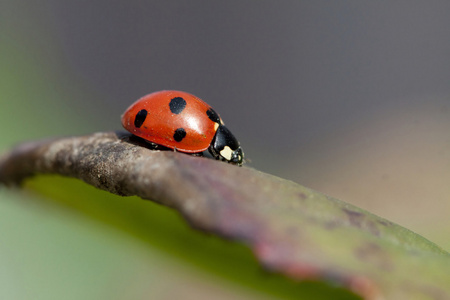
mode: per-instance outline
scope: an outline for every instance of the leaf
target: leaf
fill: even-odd
[[[245,167],[240,168],[232,165],[200,157],[195,157],[169,151],[153,151],[141,146],[139,141],[126,134],[110,133],[98,133],[89,136],[69,138],[23,144],[4,156],[0,161],[0,182],[7,184],[19,183],[25,178],[38,173],[60,174],[81,179],[90,184],[119,195],[136,195],[176,209],[180,212],[192,226],[203,231],[214,233],[225,238],[242,242],[248,245],[262,265],[268,270],[279,273],[296,280],[322,280],[341,285],[367,299],[450,299],[450,255],[442,249],[415,233],[360,209],[289,181]]]

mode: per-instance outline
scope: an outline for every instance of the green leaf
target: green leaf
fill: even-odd
[[[184,227],[176,217],[163,209],[154,215],[146,215],[157,208],[148,209],[149,203],[126,199],[100,202],[90,200],[89,205],[80,203],[90,196],[81,196],[78,187],[69,193],[66,185],[53,198],[65,199],[59,195],[69,194],[74,198],[66,203],[107,222],[111,223],[145,240],[150,236],[157,238],[151,244],[210,269],[241,282],[264,289],[273,295],[299,297],[304,295],[299,286],[315,285],[314,290],[330,292],[326,287],[318,289],[319,281],[346,288],[367,299],[442,299],[450,296],[450,254],[424,238],[400,226],[346,203],[286,180],[245,167],[241,168],[213,160],[167,151],[150,151],[127,134],[100,133],[87,136],[23,144],[0,160],[0,181],[10,185],[37,173],[54,173],[79,178],[95,186],[119,195],[136,195],[176,209],[196,229],[247,245],[261,265],[267,270],[286,277],[271,275],[268,280],[241,245],[232,244],[196,233]],[[43,183],[32,186],[47,195],[56,191],[54,187],[42,189]],[[318,282],[304,284],[305,280]],[[158,219],[162,223],[150,224]],[[111,213],[103,213],[111,209]]]
[[[179,260],[237,284],[281,299],[360,299],[348,291],[333,284],[321,281],[294,281],[278,274],[269,273],[262,268],[248,247],[242,244],[225,240],[213,235],[193,230],[177,212],[164,206],[135,197],[129,197],[125,198],[102,191],[77,180],[59,176],[40,175],[26,181],[24,187],[40,195],[44,195],[47,201],[68,207],[92,218],[110,225],[145,242],[150,249],[157,249]]]

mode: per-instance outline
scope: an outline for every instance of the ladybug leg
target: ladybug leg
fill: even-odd
[[[152,150],[156,150],[161,151],[169,150],[170,149],[166,147],[149,141],[147,140],[142,139],[138,137],[140,139],[144,141],[146,147]]]
[[[217,160],[221,159],[220,158],[220,157],[215,150],[214,147],[213,143],[208,147],[208,151],[211,155],[211,156]]]
[[[198,157],[203,157],[203,155],[204,157],[203,152],[198,152],[200,153],[193,153],[190,155]]]
[[[151,149],[155,149],[155,150],[159,148],[159,145],[155,143],[147,141],[146,142]]]
[[[132,135],[129,139],[131,142],[136,144],[147,148],[151,150],[165,150],[169,149],[165,147],[149,141],[139,137]]]

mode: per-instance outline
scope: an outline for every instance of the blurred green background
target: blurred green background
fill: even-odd
[[[252,167],[286,178],[361,207],[406,227],[450,250],[450,140],[448,132],[450,125],[450,68],[449,3],[443,0],[430,3],[415,1],[364,3],[352,1],[327,2],[287,1],[188,1],[24,1],[2,0],[0,4],[0,149],[5,150],[22,141],[56,136],[79,135],[99,131],[120,129],[119,116],[128,105],[144,94],[161,89],[181,89],[197,95],[213,106],[240,141]],[[153,292],[163,299],[183,296],[187,299],[215,297],[239,299],[260,298],[261,294],[224,281],[181,261],[178,256],[167,252],[171,245],[153,247],[135,235],[136,230],[116,230],[127,226],[108,219],[126,206],[107,208],[105,214],[82,207],[92,205],[82,202],[74,211],[73,202],[60,199],[56,203],[34,194],[0,188],[0,299],[147,299]],[[183,224],[176,215],[147,202],[148,210],[168,215],[182,228]],[[33,187],[49,195],[55,181],[34,182]],[[129,203],[133,207],[144,205],[135,199]],[[237,253],[249,253],[238,247]],[[117,206],[121,198],[113,198]]]

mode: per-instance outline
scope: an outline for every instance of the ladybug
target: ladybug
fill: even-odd
[[[223,122],[219,115],[207,104],[199,98],[191,94],[180,91],[167,90],[155,92],[142,97],[130,106],[121,117],[123,127],[133,134],[144,139],[149,142],[164,146],[177,151],[194,154],[199,154],[207,149],[215,159],[242,166],[244,155],[239,143]]]

